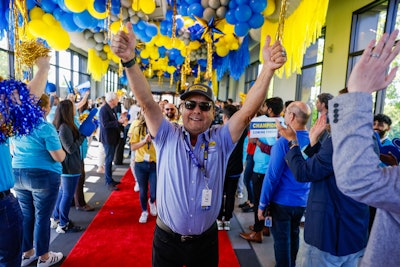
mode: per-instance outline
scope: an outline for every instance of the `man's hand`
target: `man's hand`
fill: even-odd
[[[124,62],[127,62],[135,57],[136,36],[133,32],[132,27],[132,25],[129,21],[126,25],[128,32],[129,33],[127,33],[123,31],[119,31],[113,38],[111,46],[111,50]]]
[[[263,55],[264,63],[264,67],[265,65],[273,71],[280,68],[286,61],[287,60],[286,56],[286,52],[284,48],[281,43],[277,41],[271,46],[270,47],[271,37],[267,35],[266,39],[265,44],[262,51]]]
[[[296,132],[289,124],[285,129],[285,127],[281,125],[281,121],[278,119],[275,120],[276,126],[277,128],[280,136],[282,136],[288,140],[295,140],[297,139]]]
[[[393,80],[396,74],[398,67],[395,67],[387,74],[389,66],[393,60],[400,52],[400,46],[399,41],[393,49],[394,44],[399,31],[396,30],[391,33],[389,37],[387,33],[383,35],[376,46],[374,47],[376,41],[371,41],[368,46],[364,51],[359,61],[355,66],[350,75],[347,88],[349,92],[362,92],[371,93],[386,88]]]
[[[398,162],[396,157],[390,152],[388,153],[390,154],[380,154],[380,160],[387,165],[392,166],[398,166]]]
[[[39,69],[50,69],[50,57],[41,57],[37,58],[37,59],[35,63]]]
[[[258,217],[258,218],[261,222],[261,220],[265,220],[265,217],[263,213],[264,213],[264,211],[260,209],[258,209],[258,215],[257,213]]]
[[[317,143],[321,135],[324,131],[325,130],[327,125],[326,120],[326,114],[322,114],[317,120],[316,122],[310,130],[309,133],[310,145],[313,146]]]

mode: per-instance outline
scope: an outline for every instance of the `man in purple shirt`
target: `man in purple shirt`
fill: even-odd
[[[139,66],[135,64],[135,54],[136,38],[132,30],[132,25],[127,23],[128,33],[121,31],[113,38],[112,49],[115,54],[120,57],[133,92],[142,107],[149,131],[154,140],[157,154],[157,197],[158,215],[153,244],[153,266],[218,266],[218,235],[216,220],[221,205],[224,176],[228,159],[230,154],[250,120],[255,114],[265,99],[268,87],[275,70],[281,67],[286,60],[286,53],[279,41],[270,46],[271,38],[267,37],[263,52],[264,63],[261,73],[248,94],[246,101],[241,109],[233,115],[227,125],[210,127],[214,118],[215,109],[214,98],[211,88],[202,84],[191,85],[181,97],[184,102],[182,114],[183,126],[172,124],[165,119],[157,104],[154,100],[148,83]]]

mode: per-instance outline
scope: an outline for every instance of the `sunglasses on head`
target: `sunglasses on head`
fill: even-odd
[[[198,105],[201,111],[209,111],[211,109],[212,105],[212,103],[210,102],[199,102],[188,100],[184,102],[185,108],[189,110],[193,110]]]

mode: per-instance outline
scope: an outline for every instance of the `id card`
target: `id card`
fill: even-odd
[[[203,189],[202,194],[202,198],[201,205],[203,209],[209,209],[211,205],[212,191],[213,190],[207,189]]]
[[[266,218],[265,216],[265,226],[268,227],[272,227],[272,217],[271,216],[267,216]]]
[[[150,154],[146,153],[144,155],[144,161],[149,162],[150,160]]]

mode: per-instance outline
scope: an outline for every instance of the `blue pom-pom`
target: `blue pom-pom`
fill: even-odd
[[[9,137],[14,136],[18,137],[29,134],[37,126],[43,121],[43,112],[37,104],[37,100],[31,96],[26,84],[22,82],[13,80],[5,80],[0,83],[0,143],[4,143]]]

